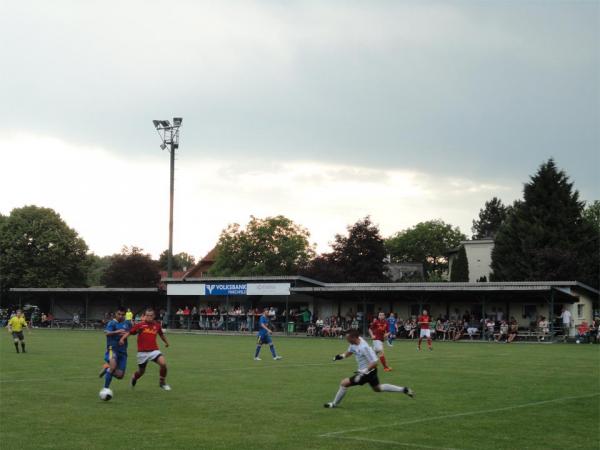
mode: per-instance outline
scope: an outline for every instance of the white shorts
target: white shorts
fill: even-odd
[[[430,329],[421,329],[420,332],[420,336],[421,338],[425,337],[430,338]]]
[[[138,365],[142,365],[148,362],[149,361],[153,361],[157,359],[158,357],[162,355],[162,353],[158,350],[153,350],[155,351],[145,352],[138,352],[137,355],[137,363]]]
[[[376,353],[383,352],[383,342],[379,340],[373,340],[373,349]]]

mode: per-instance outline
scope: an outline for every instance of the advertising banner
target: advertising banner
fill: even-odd
[[[167,295],[172,296],[237,296],[246,295],[269,296],[286,296],[290,295],[290,283],[214,283],[210,284],[190,283],[173,283],[167,285]]]
[[[239,295],[247,295],[247,284],[205,284],[205,290],[204,295],[211,296],[216,296]]]

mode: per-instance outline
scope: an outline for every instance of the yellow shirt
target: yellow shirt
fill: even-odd
[[[14,316],[9,320],[8,324],[13,332],[18,332],[22,331],[23,327],[26,327],[27,323],[24,317],[20,317]]]
[[[132,321],[133,317],[133,313],[128,311],[125,315],[125,319],[129,321]]]

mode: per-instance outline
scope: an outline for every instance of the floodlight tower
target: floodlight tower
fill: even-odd
[[[160,147],[163,150],[169,148],[170,154],[170,194],[169,217],[169,241],[167,265],[167,274],[168,278],[172,278],[173,274],[172,268],[173,264],[173,214],[174,192],[174,175],[175,153],[179,146],[179,129],[182,123],[182,117],[175,117],[172,124],[167,120],[153,120],[153,124],[159,135],[162,141]],[[167,318],[170,314],[170,298],[167,296]]]

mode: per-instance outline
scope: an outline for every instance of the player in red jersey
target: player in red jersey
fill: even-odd
[[[430,325],[431,319],[428,314],[428,311],[424,309],[421,314],[418,318],[418,324],[420,328],[420,336],[418,342],[418,350],[421,351],[421,344],[423,337],[427,337],[427,344],[430,351],[432,350],[432,340],[430,334]]]
[[[392,370],[387,364],[384,354],[383,342],[389,334],[389,325],[387,321],[383,312],[380,312],[377,319],[374,319],[369,328],[369,334],[373,341],[373,347],[379,359],[384,367],[384,371],[388,372]]]
[[[159,381],[159,388],[170,392],[171,388],[165,381],[167,373],[167,367],[165,359],[159,349],[157,342],[157,335],[161,337],[166,347],[170,346],[162,330],[161,324],[154,320],[155,314],[153,309],[150,308],[146,310],[142,321],[134,325],[129,332],[123,335],[120,340],[121,346],[129,335],[138,335],[137,340],[138,351],[137,356],[138,369],[134,374],[131,380],[132,389],[136,384],[138,379],[144,375],[148,360],[157,363],[160,367],[159,372],[160,376]]]

